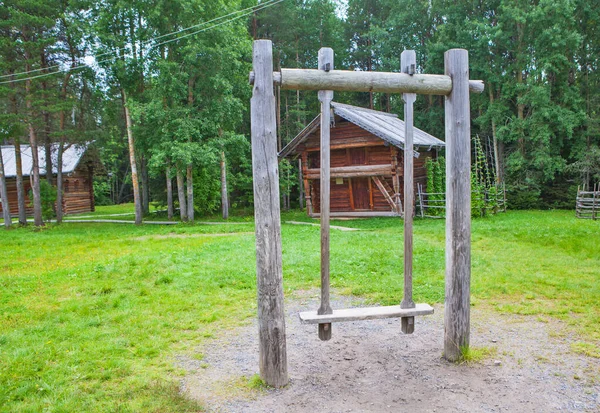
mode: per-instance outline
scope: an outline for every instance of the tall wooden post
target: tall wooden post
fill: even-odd
[[[298,158],[298,169],[299,187],[298,185],[299,193],[299,205],[301,210],[304,209],[304,198],[303,181],[302,160],[301,158]]]
[[[320,155],[321,159],[320,172],[320,218],[321,240],[321,304],[318,310],[318,314],[332,314],[332,309],[330,305],[330,120],[331,112],[330,105],[333,98],[333,91],[325,90],[319,90],[318,95],[321,105],[320,136]],[[318,62],[319,70],[323,70],[328,71],[333,70],[334,56],[333,49],[329,48],[320,48],[318,56]],[[331,339],[331,323],[326,324],[319,324],[319,337],[322,341]]]
[[[414,201],[414,184],[413,125],[413,106],[416,99],[416,93],[403,93],[404,107],[405,138],[404,149],[404,259],[404,297],[401,303],[401,308],[415,308],[412,294],[413,262],[413,223]],[[410,75],[414,75],[416,64],[416,53],[412,50],[404,50],[401,55],[401,71]],[[406,334],[410,334],[414,332],[414,317],[401,317],[401,331]]]
[[[446,253],[444,357],[452,362],[460,358],[462,350],[469,347],[470,325],[471,222],[470,137],[469,68],[467,51],[463,49],[453,49],[445,52],[445,74],[452,78],[452,91],[445,99],[446,167]]]
[[[279,191],[275,102],[273,90],[273,68],[272,45],[271,40],[256,40],[253,49],[253,65],[255,76],[251,106],[251,128],[256,244],[257,278],[260,376],[269,386],[282,387],[288,383],[282,269],[282,254]]]

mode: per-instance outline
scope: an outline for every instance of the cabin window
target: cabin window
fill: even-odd
[[[308,168],[312,169],[319,168],[320,168],[320,152],[315,151],[313,152],[309,152],[308,157]]]

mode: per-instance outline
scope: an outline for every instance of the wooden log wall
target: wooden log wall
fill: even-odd
[[[63,210],[65,215],[72,214],[91,212],[95,209],[93,186],[93,174],[87,165],[82,165],[69,175],[64,175],[64,183]],[[17,190],[16,185],[16,178],[7,178],[7,182],[8,200],[10,207],[11,216],[15,217],[18,216]],[[28,216],[33,216],[33,210],[32,203],[28,196],[31,186],[29,178],[25,176],[24,181],[26,211]],[[2,205],[0,202],[0,212],[2,212]]]
[[[394,210],[386,197],[372,180],[370,176],[378,176],[390,195],[394,197],[394,171],[392,165],[396,165],[396,173],[399,178],[398,184],[401,201],[404,202],[403,178],[403,153],[392,146],[386,145],[383,140],[352,123],[336,117],[335,125],[331,130],[331,212],[343,212],[367,210],[384,212]],[[309,187],[305,192],[306,197],[311,199],[312,212],[316,214],[320,212],[320,175],[319,129],[316,129],[297,149],[306,160],[303,164],[303,174]],[[417,193],[417,184],[426,185],[427,173],[425,166],[426,159],[432,156],[432,152],[422,151],[419,158],[414,158],[414,188]],[[361,195],[356,191],[367,191],[368,205],[355,205],[355,200],[361,201]]]

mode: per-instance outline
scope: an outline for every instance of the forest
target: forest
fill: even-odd
[[[58,160],[68,146],[91,141],[100,159],[93,185],[97,204],[136,203],[136,222],[149,212],[151,204],[166,208],[171,216],[178,207],[180,219],[194,221],[195,215],[213,213],[228,205],[235,209],[252,208],[252,185],[249,114],[252,39],[272,39],[274,46],[275,68],[316,68],[318,49],[325,46],[334,48],[336,69],[372,71],[399,71],[400,53],[406,49],[415,49],[419,73],[443,73],[443,52],[454,47],[469,50],[471,78],[485,80],[485,93],[471,96],[472,131],[496,180],[505,184],[510,209],[572,208],[577,187],[600,182],[600,121],[599,106],[600,10],[587,0],[409,0],[183,0],[179,1],[91,0],[5,0],[0,5],[0,143],[14,146],[18,158],[21,144],[49,148],[58,143]],[[277,90],[279,147],[284,147],[318,112],[317,93]],[[444,139],[444,97],[420,96],[415,104],[415,126]],[[49,197],[60,203],[63,190],[60,168],[57,177],[41,177],[35,159],[32,174],[35,224],[43,224],[41,203]],[[402,114],[402,97],[379,93],[335,93],[335,101]],[[297,165],[282,160],[280,171],[282,202],[286,208],[298,206]],[[56,220],[63,219],[58,207]]]

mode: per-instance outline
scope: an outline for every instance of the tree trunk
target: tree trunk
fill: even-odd
[[[57,174],[56,183],[57,188],[56,209],[56,220],[57,224],[62,223],[63,215],[63,177],[62,170],[64,147],[64,136],[61,135],[61,138],[59,144],[57,158]],[[61,132],[64,127],[64,113],[61,113]]]
[[[22,164],[21,147],[21,143],[19,138],[14,138],[15,153],[16,175],[17,198],[18,206],[18,210],[19,224],[23,226],[27,225],[25,194],[23,177]]]
[[[225,154],[223,150],[221,153],[221,189],[222,211],[222,216],[224,220],[228,219],[229,213],[229,208],[227,188],[227,182],[226,163]]]
[[[149,204],[150,200],[149,195],[150,197],[149,190],[149,179],[148,174],[147,161],[146,157],[142,155],[141,160],[142,185],[142,208],[144,214],[149,214]]]
[[[8,195],[6,185],[5,175],[4,164],[2,156],[2,152],[0,149],[0,198],[2,202],[3,217],[4,221],[4,225],[8,230],[12,223],[10,209],[10,205],[8,201]]]
[[[53,168],[52,167],[52,148],[49,136],[47,129],[45,132],[44,143],[45,161],[46,179],[48,183],[52,186],[53,185],[52,172]],[[48,116],[48,114],[44,114],[45,121],[49,121]],[[46,125],[46,129],[50,126]]]
[[[523,71],[520,64],[517,64],[517,82],[518,86],[517,101],[517,105],[519,124],[519,129],[520,135],[518,139],[518,144],[519,150],[524,158],[525,155],[525,140],[523,127],[524,115],[524,109],[525,105],[521,103],[522,95],[522,91],[521,86],[523,83]],[[522,46],[524,34],[524,29],[522,24],[518,22],[517,27],[517,34],[518,38],[517,51],[517,61],[518,63],[523,51],[523,46]]]
[[[187,166],[187,174],[186,178],[187,188],[187,208],[188,206],[187,215],[188,221],[193,222],[194,220],[194,204],[193,181],[193,167],[191,164]]]
[[[63,176],[62,172],[64,147],[66,138],[65,134],[66,122],[66,116],[65,111],[63,108],[60,112],[59,124],[60,136],[57,158],[57,174],[56,183],[57,189],[56,212],[56,220],[57,224],[61,224],[63,217]],[[67,86],[72,72],[67,72],[61,90],[61,98],[66,105],[67,90]],[[71,68],[75,67],[74,59]]]
[[[194,220],[194,205],[193,182],[193,164],[191,163],[187,165],[187,175],[186,179],[187,183],[187,220],[193,222]],[[190,109],[190,114],[194,103],[194,96],[195,76],[191,75],[188,80],[188,106]],[[192,142],[192,138],[190,134],[189,141],[191,145]]]
[[[133,191],[134,195],[135,215],[135,224],[138,225],[142,224],[142,218],[143,214],[142,207],[136,161],[134,139],[132,129],[132,122],[127,103],[127,97],[124,89],[121,89],[122,100],[125,113],[129,152],[130,164],[131,170]]]
[[[34,214],[34,226],[43,226],[42,211],[40,189],[40,180],[39,161],[37,139],[36,131],[35,131],[32,120],[33,116],[33,111],[30,93],[31,93],[31,80],[27,79],[25,83],[26,93],[26,106],[28,113],[28,125],[30,145],[32,161],[32,170],[31,174],[33,183],[32,187]],[[25,64],[26,71],[30,70],[29,64]],[[30,57],[26,54],[26,58],[28,61]]]
[[[125,184],[126,178],[129,173],[129,169],[131,165],[128,162],[127,167],[127,168],[122,180],[120,189],[118,191],[117,202],[115,203],[119,204],[122,203],[124,197],[124,193],[126,185]],[[116,176],[117,187],[118,185],[118,176]]]
[[[182,171],[177,167],[176,176],[177,188],[179,204],[180,208],[180,217],[183,222],[187,221],[187,210],[185,194],[184,181],[184,177]]]
[[[166,179],[167,201],[167,209],[168,219],[171,220],[173,219],[173,201],[172,184],[172,180],[170,175],[171,171],[171,170],[170,166],[167,166],[165,176],[166,174]]]

